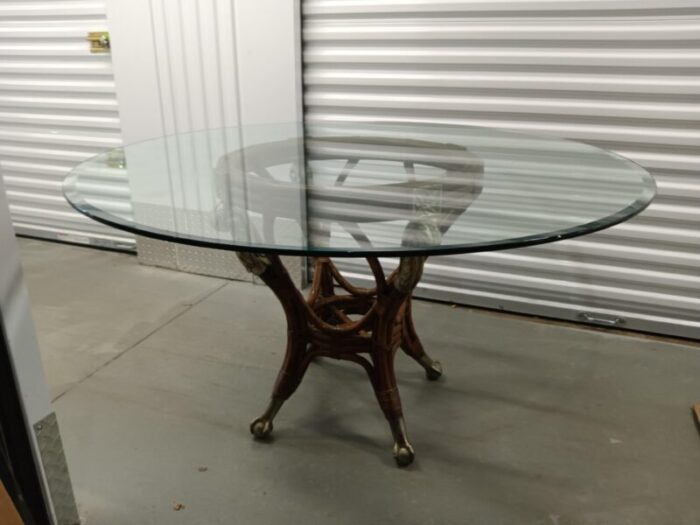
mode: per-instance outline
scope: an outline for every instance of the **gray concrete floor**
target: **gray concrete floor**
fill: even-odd
[[[417,326],[427,349],[444,363],[445,379],[431,384],[406,356],[398,357],[400,389],[417,460],[411,468],[401,471],[392,464],[390,433],[376,405],[363,370],[351,364],[325,360],[313,365],[301,387],[275,420],[275,440],[269,444],[252,441],[247,424],[263,410],[283,353],[284,316],[270,292],[264,287],[140,266],[132,256],[22,239],[21,248],[47,376],[55,402],[80,510],[88,525],[157,524],[393,524],[696,525],[700,523],[700,440],[689,407],[700,400],[700,348],[682,342],[592,330],[520,317],[418,301],[414,307]]]

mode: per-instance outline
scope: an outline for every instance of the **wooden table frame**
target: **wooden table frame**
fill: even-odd
[[[324,257],[316,258],[313,282],[307,299],[297,289],[277,255],[238,252],[238,256],[247,270],[261,278],[277,297],[285,311],[287,323],[287,339],[286,354],[273,389],[271,400],[264,414],[253,421],[250,428],[252,434],[259,439],[267,438],[273,430],[273,419],[283,404],[297,389],[311,361],[318,356],[322,356],[355,362],[363,367],[368,375],[380,407],[388,420],[394,439],[393,454],[399,466],[408,466],[414,459],[414,451],[408,439],[394,368],[394,357],[399,347],[424,368],[428,379],[436,381],[442,374],[441,365],[426,354],[414,328],[411,309],[411,293],[421,278],[425,256],[402,257],[398,268],[387,277],[376,257],[366,257],[376,282],[375,288],[359,288],[348,282],[329,259]],[[336,285],[348,293],[336,294]],[[350,315],[361,315],[359,319],[353,320]]]

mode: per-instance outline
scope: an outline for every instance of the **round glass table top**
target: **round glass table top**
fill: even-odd
[[[478,127],[372,123],[290,123],[207,130],[154,139],[111,150],[79,164],[64,181],[64,195],[75,209],[98,221],[132,233],[180,243],[231,250],[284,254],[343,256],[432,255],[475,252],[539,244],[590,233],[627,220],[644,209],[655,196],[654,179],[642,167],[614,153],[580,143]]]

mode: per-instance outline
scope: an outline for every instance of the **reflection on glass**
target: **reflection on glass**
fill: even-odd
[[[463,146],[424,141],[355,136],[308,137],[304,141],[294,138],[246,147],[223,156],[216,164],[217,221],[221,231],[233,231],[255,243],[269,245],[288,242],[289,235],[298,235],[297,243],[315,247],[338,246],[343,238],[349,250],[354,245],[364,248],[373,248],[372,240],[380,240],[384,246],[394,244],[407,247],[431,246],[440,243],[441,237],[481,192],[483,163]],[[385,226],[386,221],[403,225],[403,232],[398,238],[396,224]],[[305,169],[301,169],[300,155],[303,150],[306,162]],[[341,233],[334,236],[334,226],[340,227]],[[278,224],[287,222],[286,229]]]
[[[104,222],[139,233],[208,246],[336,255],[366,253],[382,254],[466,252],[536,243],[586,233],[621,221],[644,209],[654,195],[654,181],[644,169],[610,152],[579,143],[516,134],[485,128],[354,123],[320,125],[280,124],[193,132],[130,145],[123,148],[126,169],[112,166],[115,152],[100,155],[78,166],[65,182],[65,195],[78,210]],[[109,205],[105,184],[131,196],[130,208]]]

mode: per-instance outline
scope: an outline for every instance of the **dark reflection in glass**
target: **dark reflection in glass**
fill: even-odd
[[[269,245],[286,242],[285,238],[278,240],[274,230],[277,221],[293,221],[300,226],[298,242],[313,247],[333,247],[332,230],[335,224],[349,235],[347,247],[373,248],[372,239],[383,239],[384,245],[393,242],[399,246],[416,247],[439,245],[442,236],[482,191],[483,163],[463,146],[408,139],[387,139],[379,137],[345,136],[321,137],[309,136],[303,143],[295,138],[252,146],[227,154],[218,161],[215,171],[219,228],[223,231],[235,230],[237,220],[244,225],[241,234],[249,236],[251,242]],[[298,170],[290,169],[287,176],[274,176],[271,170],[282,165],[298,166],[297,156],[303,147],[306,163],[303,180]],[[403,232],[398,238],[396,225],[384,226],[386,222],[403,223]],[[259,216],[260,228],[256,227],[250,215]],[[244,201],[237,206],[235,196],[244,196]],[[427,173],[421,173],[420,167],[431,168]],[[353,170],[360,174],[357,181],[353,177]],[[367,169],[374,169],[369,178]]]
[[[534,244],[587,233],[622,221],[642,210],[654,196],[654,181],[644,169],[618,155],[579,143],[517,134],[484,128],[351,123],[319,125],[280,124],[194,132],[130,145],[123,148],[121,167],[113,164],[114,152],[102,154],[76,167],[63,186],[68,200],[80,211],[100,221],[141,234],[204,246],[285,253],[342,255],[470,252]],[[115,205],[107,197],[118,186],[130,205]]]

